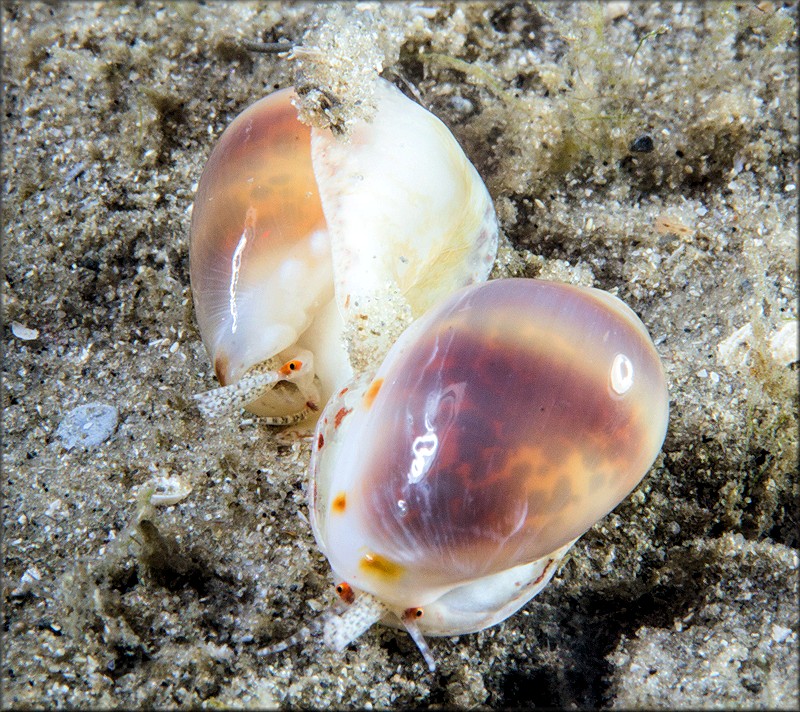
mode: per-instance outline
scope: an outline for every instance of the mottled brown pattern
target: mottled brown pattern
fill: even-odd
[[[381,553],[399,562],[422,561],[438,575],[441,568],[479,575],[543,557],[579,535],[614,506],[634,487],[654,459],[661,441],[650,430],[664,418],[648,419],[648,397],[662,412],[666,407],[666,392],[657,355],[634,326],[590,292],[526,280],[525,285],[507,285],[470,297],[468,310],[461,307],[445,315],[410,350],[402,368],[388,375],[375,413],[374,434],[381,445],[369,453],[362,489],[376,540],[388,543]],[[623,399],[611,391],[606,376],[615,352],[627,353],[634,361],[637,383]],[[429,470],[419,482],[409,481],[414,438],[431,431],[438,436],[438,449]],[[564,360],[564,349],[554,348],[557,338],[580,345],[584,360]],[[507,335],[529,331],[540,334],[528,344]],[[612,334],[605,347],[596,334]],[[580,320],[588,312],[590,325]]]
[[[249,209],[255,211],[255,238],[277,243],[302,239],[324,222],[311,161],[310,142],[310,129],[298,121],[288,92],[279,92],[261,100],[247,109],[231,123],[212,152],[199,185],[192,218],[192,260],[201,260],[220,253],[230,255],[239,241]]]

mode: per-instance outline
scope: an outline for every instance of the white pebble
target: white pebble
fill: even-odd
[[[92,403],[79,406],[68,413],[60,424],[55,435],[61,440],[64,447],[69,450],[79,445],[85,448],[92,447],[100,444],[110,437],[116,428],[118,421],[118,412],[115,407],[100,403]]]
[[[449,102],[452,108],[456,111],[463,114],[469,114],[475,109],[474,105],[472,101],[459,95],[454,95],[450,98]]]
[[[19,339],[25,341],[35,340],[39,335],[38,329],[31,329],[14,320],[11,325],[12,334]]]
[[[753,331],[751,323],[747,323],[718,344],[717,349],[718,355],[721,361],[726,365],[734,369],[741,365],[745,364],[749,355],[750,343],[753,337]]]
[[[48,506],[44,513],[47,517],[51,518],[55,518],[56,513],[62,507],[62,503],[61,499],[57,498]]]
[[[28,567],[20,579],[18,586],[10,592],[10,595],[15,597],[24,595],[33,589],[41,580],[41,574],[36,567]]]
[[[780,643],[784,642],[789,636],[792,632],[791,629],[777,624],[773,624],[771,636],[774,641]]]

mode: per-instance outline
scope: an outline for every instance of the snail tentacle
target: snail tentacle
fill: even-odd
[[[208,418],[215,418],[236,412],[247,404],[257,401],[274,389],[285,383],[293,384],[303,397],[298,401],[304,404],[297,412],[282,416],[266,416],[266,422],[271,425],[290,425],[302,421],[311,413],[319,409],[321,399],[318,379],[313,372],[313,357],[309,351],[300,350],[295,357],[289,360],[277,369],[265,369],[259,366],[254,367],[249,373],[237,382],[201,393],[193,396],[201,413]]]

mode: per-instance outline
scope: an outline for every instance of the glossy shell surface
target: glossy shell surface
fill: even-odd
[[[190,256],[192,290],[199,327],[219,380],[224,385],[236,380],[249,368],[291,346],[312,321],[315,310],[333,298],[333,280],[329,238],[311,162],[309,128],[298,122],[291,100],[293,92],[289,89],[276,92],[248,107],[225,130],[210,157],[199,184],[193,209]]]
[[[386,295],[396,293],[414,316],[457,288],[488,276],[497,247],[497,225],[491,201],[482,181],[449,131],[438,119],[383,80],[377,80],[377,111],[372,121],[357,124],[346,143],[326,131],[310,129],[297,120],[290,89],[276,92],[250,106],[232,122],[218,141],[202,174],[193,208],[190,253],[192,291],[200,330],[221,385],[234,383],[251,368],[274,357],[292,358],[293,349],[309,349],[326,397],[353,374],[342,333],[348,323],[367,318],[370,304],[386,304]]]
[[[552,574],[548,561],[556,561],[577,538],[627,496],[651,466],[662,445],[668,421],[668,396],[662,365],[644,325],[623,302],[603,291],[535,280],[509,278],[465,288],[437,306],[407,329],[377,371],[354,382],[329,403],[318,425],[311,470],[310,511],[315,536],[339,580],[346,580],[354,589],[369,592],[396,611],[422,606],[439,611],[440,623],[420,621],[420,629],[433,635],[467,632],[504,618],[535,594]],[[487,606],[506,606],[501,617],[478,604],[464,603],[471,597],[491,599]],[[458,623],[445,620],[460,609]]]

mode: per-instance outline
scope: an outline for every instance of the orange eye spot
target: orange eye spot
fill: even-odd
[[[418,607],[411,607],[413,608],[406,609],[403,615],[404,620],[409,620],[420,619],[424,614],[423,609]]]
[[[396,563],[378,554],[365,554],[359,563],[361,570],[368,574],[387,580],[397,579],[403,574],[403,567]]]
[[[334,512],[340,514],[344,513],[346,506],[346,495],[344,492],[340,492],[334,499],[332,503],[332,508]]]
[[[336,591],[339,596],[344,602],[348,604],[352,604],[355,599],[355,594],[352,588],[347,582],[342,582],[336,586]]]
[[[374,400],[381,388],[384,382],[384,378],[380,378],[373,381],[363,396],[363,402],[366,408],[370,408]]]
[[[302,361],[294,359],[288,362],[282,366],[278,371],[282,376],[288,376],[292,373],[297,371],[301,369],[303,365]]]

